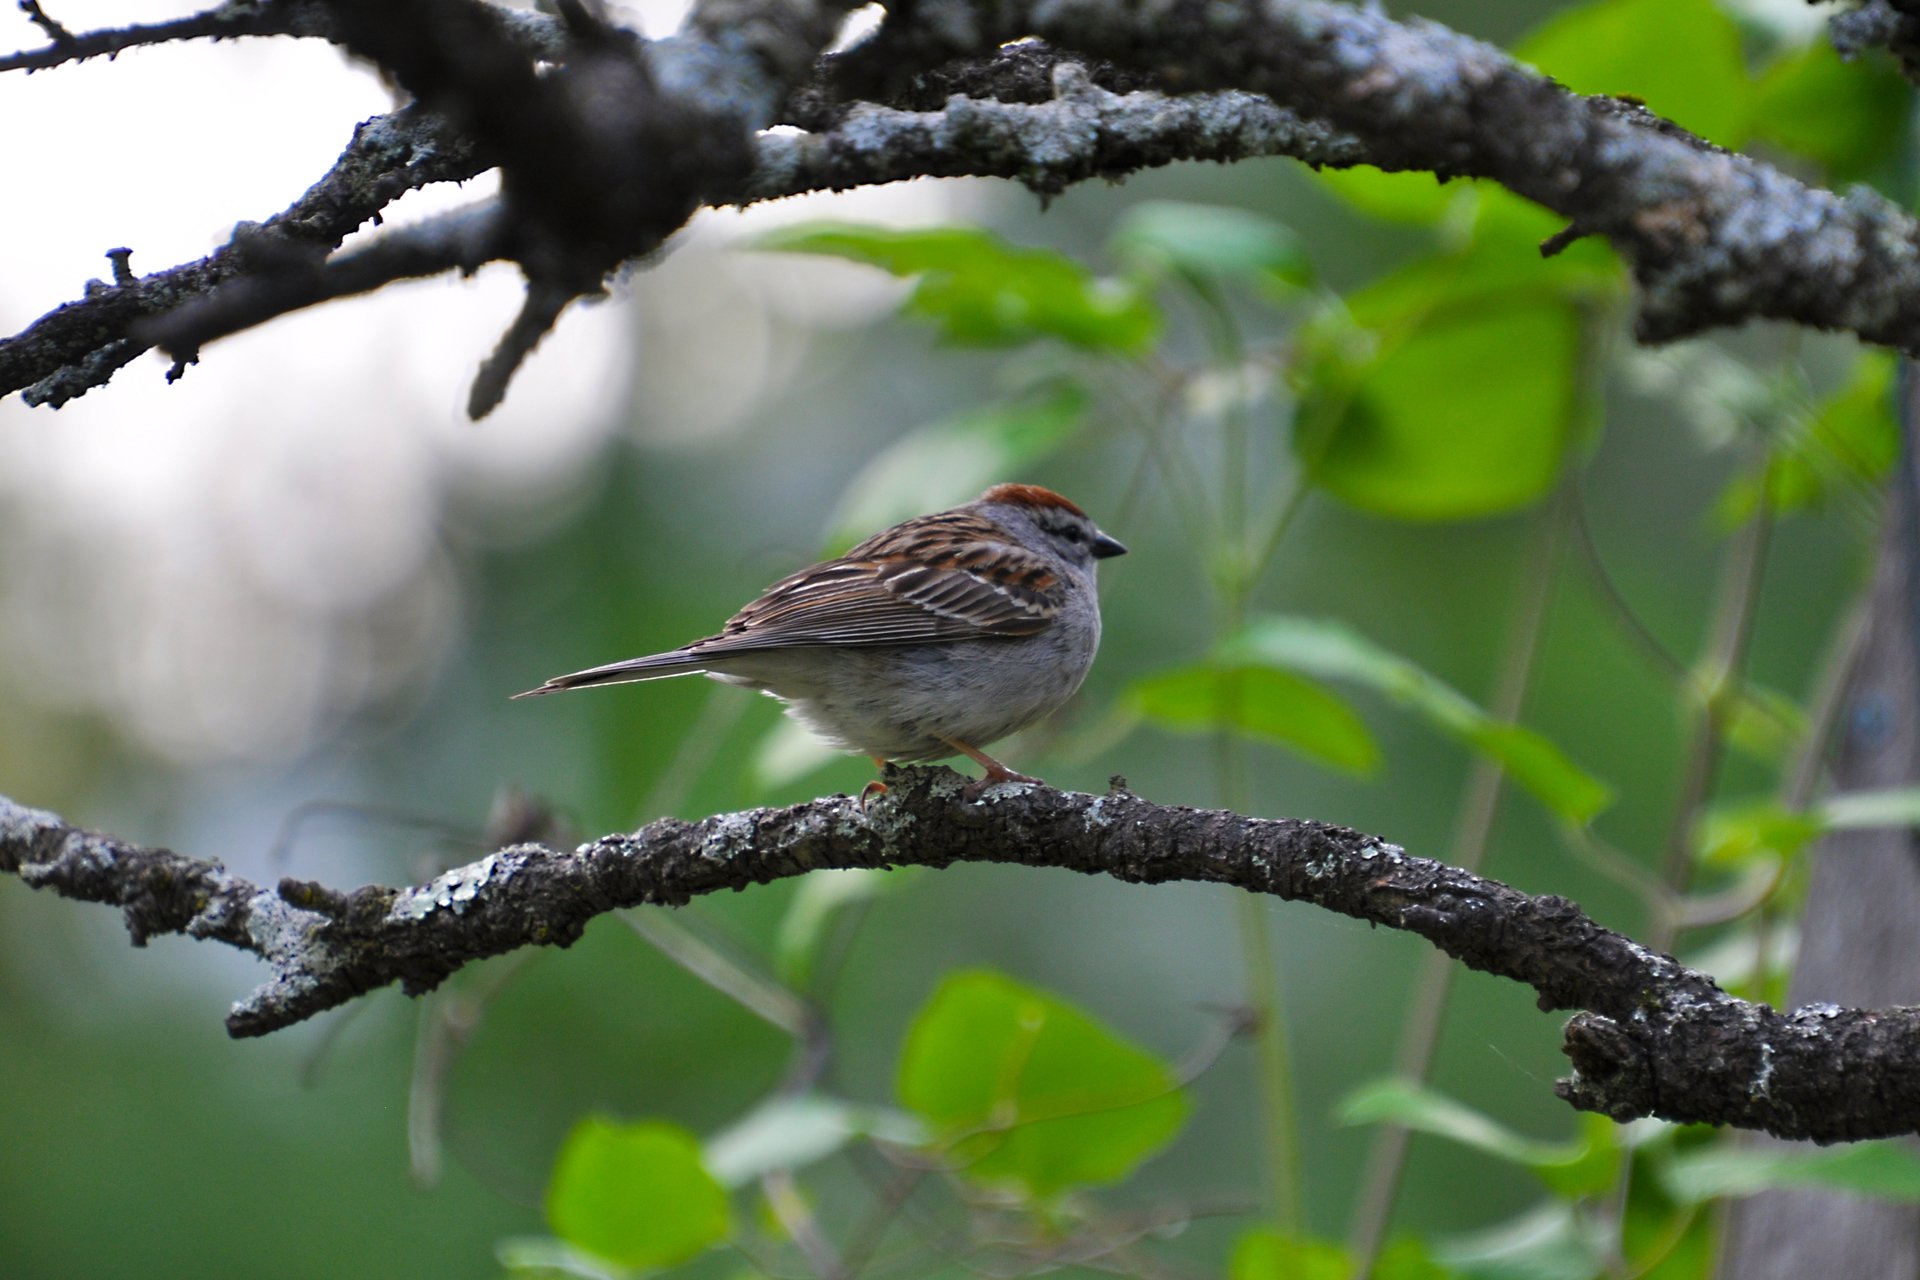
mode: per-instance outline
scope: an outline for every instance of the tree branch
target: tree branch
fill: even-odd
[[[310,259],[283,260],[261,274],[239,276],[159,317],[135,326],[137,343],[156,346],[175,357],[176,369],[196,361],[201,345],[310,305],[369,292],[399,280],[428,277],[456,269],[470,275],[486,264],[509,256],[511,231],[501,200],[486,200],[389,232],[363,249],[323,262]]]
[[[1134,172],[1183,160],[1232,161],[1285,154],[1315,165],[1342,167],[1361,162],[1365,155],[1355,139],[1320,122],[1305,119],[1259,95],[1229,91],[1170,98],[1153,91],[1114,93],[1098,85],[1080,63],[1062,62],[1049,69],[1050,97],[1034,103],[951,96],[940,110],[912,111],[859,103],[839,112],[820,133],[764,133],[756,141],[756,163],[742,203],[820,190],[839,190],[919,177],[991,176],[1015,179],[1046,198],[1093,177],[1117,180]]]
[[[101,56],[114,57],[128,49],[204,39],[214,40],[278,36],[322,39],[336,44],[344,42],[329,5],[322,0],[230,0],[202,12],[163,22],[71,33],[51,22],[31,0],[21,0],[21,8],[49,35],[49,45],[0,56],[0,72],[44,70]],[[530,56],[556,60],[565,49],[563,28],[552,16],[532,11],[498,8],[501,24]]]
[[[1920,81],[1920,17],[1912,13],[1912,3],[1894,3],[1889,0],[1857,0],[1855,6],[1827,18],[1831,43],[1842,58],[1851,61],[1870,48],[1879,46],[1888,48],[1900,62],[1903,73],[1911,81]]]
[[[113,372],[149,348],[150,342],[135,338],[140,326],[204,298],[232,279],[279,274],[291,261],[308,273],[354,230],[408,190],[441,181],[464,181],[489,167],[469,140],[432,114],[413,107],[363,122],[331,169],[290,207],[260,223],[241,223],[229,243],[205,258],[141,277],[90,283],[85,296],[47,314],[16,336],[0,340],[0,396],[20,390],[28,403],[58,406],[106,382]]]
[[[1574,1075],[1556,1088],[1571,1105],[1622,1120],[1650,1115],[1833,1142],[1920,1131],[1920,1009],[1851,1010],[1815,1005],[1788,1014],[1730,997],[1709,978],[1599,926],[1564,898],[1534,895],[1407,853],[1382,839],[1328,824],[1154,805],[1116,786],[1102,796],[1005,786],[974,802],[949,769],[890,770],[891,790],[865,810],[844,795],[783,809],[757,809],[688,822],[664,818],[630,835],[607,835],[569,851],[515,844],[410,889],[368,887],[345,893],[292,879],[265,890],[210,864],[75,829],[56,817],[0,799],[0,870],[67,897],[119,905],[136,946],[163,932],[219,940],[267,960],[272,976],[230,1011],[229,1033],[253,1037],[292,1024],[397,980],[408,994],[422,994],[471,961],[532,945],[570,945],[597,914],[646,904],[681,905],[695,896],[833,868],[996,862],[1105,874],[1128,882],[1208,881],[1300,901],[1422,937],[1468,966],[1532,986],[1543,1009],[1581,1009],[1565,1029]]]
[[[973,27],[942,5],[937,34],[953,55],[1028,34],[1151,72],[1169,87],[1252,90],[1352,134],[1379,168],[1488,178],[1572,220],[1578,233],[1605,235],[1631,264],[1641,290],[1637,335],[1646,342],[1670,341],[1720,326],[1766,317],[1837,330],[1912,353],[1920,351],[1920,225],[1897,205],[1861,187],[1843,196],[1807,186],[1764,164],[1711,146],[1638,106],[1608,97],[1583,97],[1522,66],[1496,48],[1424,20],[1396,22],[1379,9],[1309,0],[1177,0],[1166,6],[1126,7],[1103,0],[1009,0],[972,9]]]
[[[348,232],[406,187],[502,166],[504,202],[498,255],[520,262],[535,296],[474,391],[475,408],[493,404],[540,325],[661,244],[700,206],[925,175],[1000,174],[1048,195],[1089,176],[1111,177],[1175,159],[1292,153],[1309,162],[1488,177],[1572,220],[1547,251],[1585,234],[1605,235],[1629,261],[1641,288],[1638,334],[1651,343],[1762,317],[1845,331],[1903,350],[1920,351],[1920,222],[1864,188],[1840,197],[1703,142],[1631,103],[1573,94],[1488,46],[1433,24],[1320,0],[1186,0],[1130,10],[1104,0],[896,5],[873,39],[837,58],[818,57],[851,0],[702,0],[680,35],[648,45],[571,5],[567,22],[547,20],[536,42],[485,0],[231,0],[214,13],[324,14],[325,36],[378,61],[449,119],[426,161],[381,156],[381,182],[307,228],[293,209],[263,225],[303,253],[243,254],[278,241],[247,228],[215,256],[128,284],[101,286],[0,345],[0,395],[25,388],[29,402],[57,404],[105,381],[143,348],[139,328],[245,274],[251,300],[314,293],[317,267]],[[783,117],[814,126],[811,138],[759,133]],[[336,187],[354,148],[301,204]],[[1000,46],[1036,32],[1056,43]],[[846,102],[850,87],[880,100]],[[288,308],[254,307],[259,320]]]

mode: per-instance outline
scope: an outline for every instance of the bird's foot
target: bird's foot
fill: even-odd
[[[1010,770],[1003,770],[997,773],[990,772],[985,776],[966,785],[962,790],[962,797],[970,801],[976,800],[989,789],[1006,782],[1013,782],[1046,785],[1042,779]]]
[[[878,778],[867,783],[857,798],[858,807],[863,815],[867,812],[868,804],[874,797],[888,793],[890,789],[887,783]],[[890,762],[884,758],[876,755],[870,757],[877,768],[884,774],[890,766]]]
[[[987,771],[983,777],[966,785],[962,791],[963,797],[969,801],[976,800],[987,790],[1002,783],[1013,782],[1046,785],[1042,779],[1014,771],[981,751],[954,740],[946,740],[956,749],[983,767]]]

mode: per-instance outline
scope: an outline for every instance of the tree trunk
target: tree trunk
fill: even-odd
[[[1875,1008],[1920,1003],[1920,857],[1912,833],[1902,827],[1835,832],[1819,845],[1788,1006],[1822,1001]],[[1920,381],[1909,364],[1902,369],[1903,459],[1889,507],[1863,642],[1838,721],[1832,781],[1836,793],[1908,785],[1920,777],[1920,665],[1917,658],[1916,530],[1920,530],[1920,502],[1916,502],[1915,422],[1920,416]],[[1733,1204],[1718,1272],[1722,1280],[1801,1280],[1815,1275],[1853,1280],[1913,1280],[1920,1275],[1920,1208],[1826,1191],[1772,1191]],[[1755,1136],[1756,1145],[1781,1145],[1776,1139]]]

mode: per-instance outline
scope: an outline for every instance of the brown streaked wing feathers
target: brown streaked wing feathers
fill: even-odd
[[[720,633],[686,647],[694,655],[825,644],[880,645],[1034,634],[1052,623],[1060,607],[1065,586],[1041,557],[1005,542],[999,528],[974,513],[956,510],[918,518],[884,531],[851,549],[843,558],[818,564],[780,581],[730,619]]]

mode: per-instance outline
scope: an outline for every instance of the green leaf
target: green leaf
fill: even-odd
[[[1585,1114],[1579,1118],[1580,1137],[1572,1145],[1580,1154],[1565,1163],[1535,1165],[1533,1171],[1555,1195],[1566,1201],[1579,1201],[1594,1198],[1615,1186],[1624,1158],[1621,1126],[1604,1116]]]
[[[1017,478],[1020,471],[1061,448],[1082,425],[1092,402],[1085,388],[1070,382],[1055,382],[1016,400],[969,410],[912,431],[868,460],[847,487],[833,521],[829,544],[836,553],[878,529],[924,512],[941,510],[971,499],[993,483]]]
[[[1661,1179],[1669,1194],[1684,1202],[1699,1203],[1723,1197],[1736,1197],[1779,1188],[1806,1187],[1842,1191],[1884,1200],[1904,1202],[1920,1201],[1920,1156],[1895,1141],[1875,1141],[1823,1149],[1758,1147],[1719,1145],[1705,1151],[1676,1156],[1662,1168]]]
[[[1152,279],[1173,276],[1247,283],[1281,301],[1313,282],[1313,271],[1295,234],[1282,223],[1242,208],[1149,200],[1130,209],[1109,241],[1109,252],[1129,269]]]
[[[1567,228],[1566,218],[1488,181],[1474,182],[1479,205],[1473,225],[1473,243],[1464,264],[1469,269],[1467,286],[1482,289],[1503,281],[1554,289],[1554,295],[1578,301],[1621,293],[1625,287],[1625,267],[1604,236],[1586,235],[1561,248],[1551,257],[1542,257],[1541,245]]]
[[[674,1126],[655,1122],[622,1123],[599,1115],[578,1122],[561,1149],[546,1194],[547,1223],[562,1240],[590,1254],[627,1267],[664,1267],[686,1261],[727,1236],[731,1220],[725,1191],[701,1163],[699,1144],[693,1135]]]
[[[1257,619],[1223,646],[1225,661],[1276,666],[1326,679],[1347,680],[1367,686],[1418,712],[1436,727],[1500,763],[1514,779],[1556,815],[1578,824],[1589,820],[1609,804],[1612,790],[1568,760],[1552,743],[1531,730],[1497,721],[1459,692],[1410,661],[1384,649],[1336,622],[1278,615]]]
[[[1716,804],[1704,812],[1694,828],[1695,857],[1705,864],[1740,868],[1766,857],[1792,858],[1822,833],[1826,824],[1818,814],[1794,812],[1773,799]]]
[[[1431,173],[1383,171],[1368,165],[1342,169],[1324,168],[1316,173],[1317,182],[1347,204],[1368,215],[1383,221],[1427,225],[1441,222],[1453,212],[1464,197],[1470,204],[1474,187],[1466,180],[1441,181]]]
[[[1326,1241],[1293,1238],[1269,1229],[1253,1229],[1242,1235],[1234,1250],[1229,1266],[1228,1280],[1347,1280],[1352,1273],[1353,1259],[1342,1246]]]
[[[1350,1125],[1387,1123],[1449,1140],[1496,1158],[1535,1169],[1570,1165],[1587,1155],[1585,1143],[1545,1142],[1520,1136],[1493,1119],[1416,1081],[1385,1077],[1361,1086],[1347,1095],[1336,1107],[1337,1122]]]
[[[1806,714],[1789,696],[1765,686],[1749,683],[1736,692],[1725,707],[1723,731],[1729,744],[1763,763],[1780,765],[1806,734]],[[1694,684],[1703,694],[1711,692],[1711,678],[1695,671]]]
[[[1042,1199],[1074,1186],[1117,1182],[1171,1139],[1182,1126],[1190,1104],[1167,1065],[1062,1000],[990,971],[965,971],[950,976],[917,1015],[906,1039],[898,1080],[900,1100],[944,1137],[947,1159],[961,1161],[965,1174],[984,1183],[1016,1186]]]
[[[1737,24],[1712,0],[1600,0],[1558,13],[1528,35],[1512,50],[1517,58],[1531,64],[1580,93],[1630,97],[1706,139],[1732,148],[1742,142],[1752,110],[1753,88],[1745,70]]]
[[[770,1171],[799,1168],[830,1156],[857,1137],[877,1136],[899,1145],[916,1145],[927,1141],[924,1130],[913,1117],[881,1109],[857,1107],[840,1099],[813,1094],[797,1096],[775,1096],[706,1143],[704,1164],[722,1186],[737,1187],[751,1183]]]
[[[1383,221],[1436,226],[1446,251],[1416,262],[1395,275],[1412,272],[1446,279],[1434,297],[1456,300],[1497,288],[1553,286],[1584,297],[1603,284],[1610,293],[1622,288],[1623,267],[1603,236],[1585,236],[1543,259],[1540,244],[1565,229],[1566,219],[1489,181],[1454,179],[1442,184],[1426,173],[1387,173],[1366,166],[1343,170],[1321,169],[1316,181],[1354,208]]]
[[[1053,251],[1016,246],[982,229],[959,227],[906,230],[835,223],[812,223],[776,230],[755,242],[758,249],[838,256],[874,265],[900,277],[921,277],[907,310],[936,322],[947,339],[967,345],[1008,346],[1049,337],[1092,351],[1128,354],[1144,351],[1158,334],[1162,320],[1153,300],[1125,281],[1097,278],[1074,259]]]
[[[1769,66],[1759,82],[1752,122],[1755,135],[1826,166],[1830,182],[1856,180],[1891,159],[1904,144],[1910,90],[1892,59],[1871,56],[1844,63],[1824,36]]]
[[[1191,733],[1227,730],[1285,746],[1316,762],[1354,773],[1368,773],[1378,766],[1380,751],[1364,723],[1346,702],[1316,683],[1290,672],[1261,667],[1222,669],[1211,666],[1188,666],[1135,680],[1123,696],[1123,702],[1150,722],[1168,730]]]
[[[1412,278],[1392,282],[1395,295],[1356,296],[1353,319],[1364,328],[1369,317],[1396,305],[1406,308],[1368,338],[1323,327],[1307,336],[1299,377],[1303,385],[1293,447],[1316,484],[1355,507],[1390,518],[1418,521],[1463,520],[1512,512],[1537,502],[1553,490],[1568,452],[1580,331],[1574,311],[1553,296],[1492,294],[1424,309],[1429,282],[1437,303],[1444,282],[1423,271],[1416,290]]]
[[[1508,1220],[1486,1229],[1436,1242],[1432,1250],[1435,1258],[1480,1280],[1591,1280],[1604,1274],[1613,1243],[1606,1223],[1564,1201],[1547,1201]]]
[[[1733,527],[1752,517],[1757,510],[1763,485],[1773,511],[1778,515],[1826,507],[1836,495],[1851,490],[1865,494],[1873,493],[1892,467],[1898,452],[1898,430],[1891,403],[1894,358],[1883,353],[1864,353],[1847,385],[1811,411],[1784,413],[1765,469],[1737,477],[1720,497],[1717,514],[1723,527]]]

